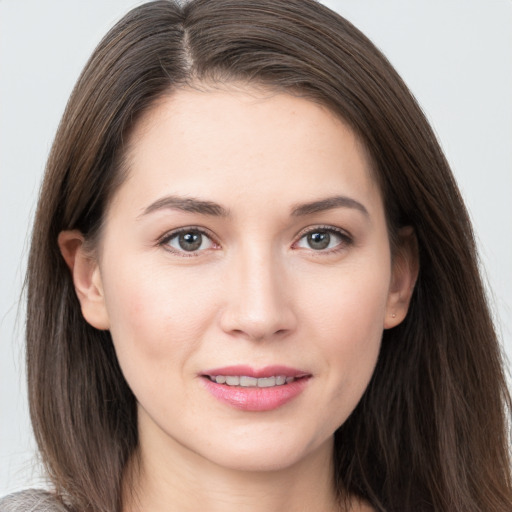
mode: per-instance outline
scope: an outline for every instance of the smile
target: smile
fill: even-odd
[[[249,376],[218,375],[217,375],[215,376],[207,376],[211,381],[220,384],[224,384],[228,386],[253,387],[266,388],[288,384],[294,381],[296,377],[287,377],[283,375],[257,378]]]
[[[201,375],[205,388],[213,397],[228,406],[239,410],[258,412],[270,411],[281,407],[297,398],[306,388],[311,380],[312,374],[293,368],[277,365],[256,369],[243,365],[239,365],[208,370]]]

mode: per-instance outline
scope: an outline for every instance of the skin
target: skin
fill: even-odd
[[[59,236],[59,246],[71,270],[85,319],[98,329],[109,329],[125,376],[138,401],[141,464],[131,474],[138,499],[127,493],[125,510],[179,511],[338,510],[332,480],[333,434],[355,408],[369,382],[377,360],[383,329],[394,327],[405,318],[417,271],[413,246],[406,231],[396,257],[391,256],[382,197],[371,173],[371,164],[360,143],[349,128],[325,108],[299,97],[234,86],[218,89],[181,89],[166,97],[139,122],[131,135],[128,178],[117,190],[107,212],[104,230],[94,256],[85,251],[81,233],[67,230]],[[301,395],[275,410],[261,412],[243,411],[216,400],[205,388],[203,374],[207,369],[241,364],[259,368],[276,363],[300,369],[311,375]],[[168,196],[213,202],[225,209],[225,215],[186,211],[160,201]],[[294,215],[294,207],[336,196],[348,197],[353,203]],[[181,228],[205,232],[199,250],[185,252],[173,232]],[[327,248],[312,247],[307,234],[331,238]],[[372,510],[354,500],[351,510]]]

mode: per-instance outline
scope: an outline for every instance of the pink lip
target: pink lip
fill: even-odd
[[[240,410],[249,411],[269,411],[279,408],[297,397],[305,389],[312,375],[300,370],[282,366],[270,366],[259,369],[254,369],[248,366],[230,366],[206,371],[202,375],[202,381],[206,389],[218,400]],[[210,381],[209,377],[217,375],[246,376],[260,378],[274,376],[294,377],[298,380],[283,385],[267,388],[231,386]]]

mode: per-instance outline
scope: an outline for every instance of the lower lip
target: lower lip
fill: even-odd
[[[268,411],[276,409],[286,404],[298,396],[305,388],[310,378],[304,377],[287,384],[266,388],[250,387],[230,386],[223,384],[218,384],[207,378],[203,378],[204,384],[207,390],[218,400],[238,409],[246,411]]]

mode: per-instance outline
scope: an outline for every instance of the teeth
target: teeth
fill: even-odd
[[[209,376],[210,380],[219,384],[225,384],[229,386],[252,387],[257,387],[264,388],[284,385],[292,382],[296,379],[293,377],[277,376],[258,378],[247,376],[232,376],[218,375],[216,376]]]
[[[240,383],[240,377],[236,376],[226,376],[226,384],[230,386],[238,386]]]
[[[240,378],[240,386],[245,387],[254,387],[258,386],[258,379],[253,377],[243,376],[241,377]]]
[[[262,378],[258,379],[258,387],[272,387],[276,385],[276,378],[274,377],[270,377],[266,378]]]

